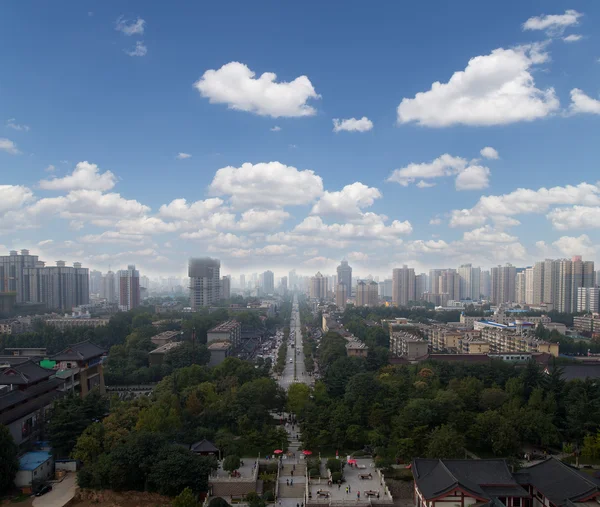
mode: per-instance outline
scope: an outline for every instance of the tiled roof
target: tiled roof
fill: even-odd
[[[208,452],[219,452],[218,448],[211,442],[205,439],[195,443],[190,446],[190,450],[197,453]]]
[[[88,341],[75,344],[69,345],[66,349],[51,357],[50,359],[57,361],[85,361],[96,357],[100,357],[107,352],[103,349]]]
[[[48,378],[55,372],[42,367],[32,361],[26,361],[18,364],[13,364],[5,369],[0,370],[0,385],[27,385],[35,383]]]
[[[584,380],[587,378],[593,379],[600,378],[600,364],[582,364],[580,365],[566,365],[561,367],[562,371],[562,378],[565,380],[570,380],[579,379]]]
[[[50,379],[48,380],[37,384],[25,390],[13,390],[4,395],[0,396],[0,411],[3,411],[17,405],[25,402],[30,399],[50,391],[56,390],[64,382],[60,379]]]

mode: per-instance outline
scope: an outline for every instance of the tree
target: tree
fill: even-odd
[[[250,507],[266,507],[266,503],[256,492],[252,491],[253,492],[249,492],[246,496],[246,500],[249,506]]]
[[[196,507],[200,505],[192,491],[188,486],[173,500],[172,507]]]
[[[19,468],[19,462],[17,458],[18,449],[7,427],[3,425],[0,425],[0,495],[4,494],[12,488],[14,484],[14,479]]]
[[[208,505],[208,507],[231,507],[229,503],[224,499],[221,497],[214,497],[216,498],[212,498]]]
[[[82,401],[79,397],[72,395],[57,402],[54,406],[54,410],[48,425],[50,441],[55,453],[60,457],[64,457],[68,456],[75,445],[79,436],[91,422],[86,417],[83,410]]]
[[[84,431],[78,439],[72,453],[73,458],[79,460],[85,464],[94,462],[100,454],[104,451],[104,442],[105,428],[102,423],[93,423]]]
[[[302,414],[310,398],[310,389],[307,385],[300,383],[296,383],[289,386],[288,393],[288,399],[287,403],[289,411],[298,414]]]
[[[228,455],[223,461],[223,469],[229,472],[232,472],[236,470],[240,467],[240,460],[239,456],[233,455]]]
[[[442,425],[434,430],[431,435],[427,448],[427,458],[443,459],[458,458],[464,457],[465,437],[450,426],[446,425]]]

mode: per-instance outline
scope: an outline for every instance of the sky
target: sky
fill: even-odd
[[[0,2],[0,46],[3,50],[0,78],[0,254],[25,247],[50,264],[59,259],[107,272],[133,263],[147,275],[185,275],[188,257],[208,256],[221,258],[222,274],[250,273],[270,269],[279,277],[292,268],[304,274],[332,273],[342,257],[348,259],[356,273],[388,276],[394,267],[410,265],[418,272],[470,263],[486,268],[508,262],[522,268],[540,259],[579,256],[597,261],[600,221],[600,31],[600,2],[592,1],[525,0],[520,2],[411,2],[313,1],[209,2],[85,1],[38,2],[23,0]]]

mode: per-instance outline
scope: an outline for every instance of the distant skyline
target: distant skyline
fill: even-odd
[[[26,0],[0,4],[0,44],[11,49],[4,57],[0,96],[0,255],[26,248],[51,265],[58,259],[106,272],[134,264],[146,276],[186,276],[188,257],[219,257],[223,274],[274,272],[279,278],[294,267],[299,274],[332,273],[345,257],[357,274],[390,277],[392,270],[405,264],[420,272],[470,263],[485,269],[509,262],[518,267],[532,266],[536,260],[582,256],[597,263],[600,240],[600,142],[600,54],[595,27],[600,26],[600,4],[592,1],[527,1],[505,5],[466,0],[457,4],[437,4],[434,17],[428,3],[305,2],[297,5],[282,2],[171,5],[133,0],[126,5],[113,1],[85,4],[71,0],[53,6]]]

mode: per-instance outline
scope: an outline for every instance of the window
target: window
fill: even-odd
[[[520,507],[521,505],[521,499],[519,498],[513,498],[512,501],[512,506],[515,507]]]

